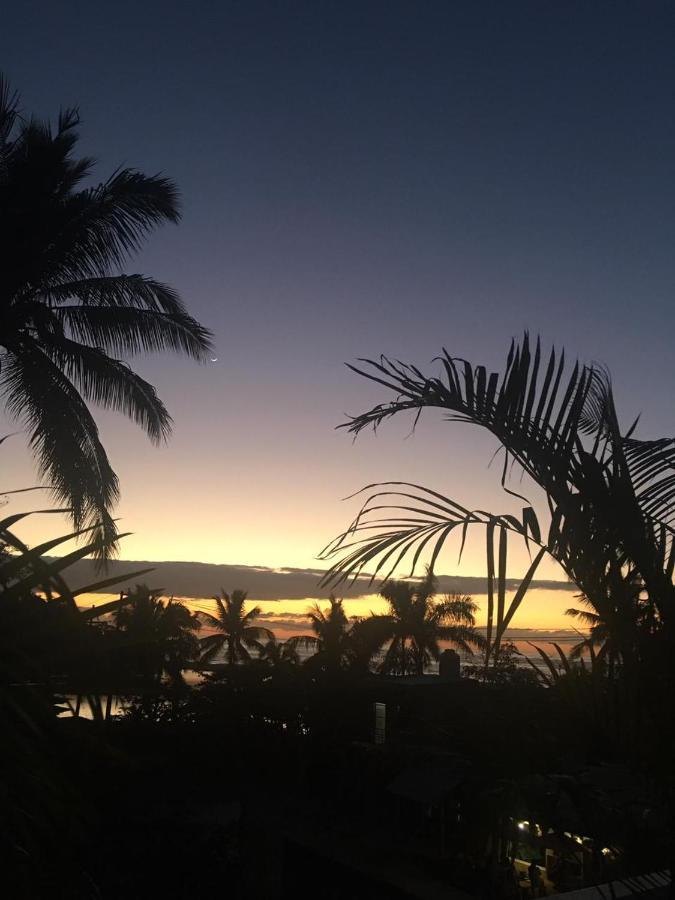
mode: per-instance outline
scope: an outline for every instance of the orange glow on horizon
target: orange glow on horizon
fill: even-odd
[[[577,605],[573,592],[568,590],[532,589],[526,596],[520,608],[513,618],[510,631],[516,633],[529,629],[549,631],[572,630],[574,626],[573,620],[564,615],[566,609]],[[268,626],[275,630],[275,621],[283,637],[289,636],[297,625],[297,633],[307,632],[305,615],[309,606],[317,601],[322,609],[327,606],[325,596],[297,600],[259,601],[252,596],[247,599],[247,610],[257,604],[265,616],[270,617]],[[367,616],[372,612],[380,614],[386,611],[386,602],[375,593],[356,598],[345,598],[344,607],[348,616]],[[95,606],[117,598],[118,594],[82,594],[77,600],[81,607]],[[186,598],[184,602],[193,610],[213,611],[214,601],[209,598],[198,599]],[[479,627],[486,625],[486,596],[474,593],[474,598],[479,605],[477,623]],[[507,607],[513,593],[507,593]]]

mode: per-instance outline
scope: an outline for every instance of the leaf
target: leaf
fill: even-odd
[[[492,636],[494,624],[494,580],[495,574],[494,551],[494,538],[495,524],[492,520],[488,525],[486,531],[487,584],[487,619],[486,642],[485,665],[486,669],[488,668],[492,647]]]
[[[494,651],[495,657],[498,657],[503,624],[505,603],[506,583],[507,549],[507,530],[500,526],[499,533],[498,566],[497,583],[497,616],[495,644]]]
[[[498,634],[498,638],[500,641],[507,629],[513,617],[517,611],[525,597],[537,568],[547,552],[546,548],[541,548],[538,552],[520,583],[515,593],[508,610],[503,620],[501,628]]]
[[[551,675],[552,682],[557,682],[559,679],[559,673],[548,654],[543,649],[528,641],[527,643],[537,651],[548,668]]]
[[[78,596],[85,593],[93,593],[101,591],[103,588],[115,585],[123,581],[129,581],[143,575],[154,571],[155,569],[151,567],[115,576],[89,584],[72,591],[73,596]],[[152,589],[160,591],[163,589]]]

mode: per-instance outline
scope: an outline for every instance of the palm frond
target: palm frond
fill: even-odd
[[[201,648],[200,657],[200,661],[208,663],[218,654],[226,642],[226,638],[221,634],[215,634],[199,639]]]
[[[549,655],[543,649],[528,641],[527,643],[538,653],[544,662],[550,674],[550,683],[554,683],[558,681],[560,677],[560,672]],[[538,667],[534,666],[538,672]]]
[[[242,624],[248,627],[248,624],[261,615],[262,611],[259,606],[255,606],[245,613],[243,613],[243,606],[242,609],[242,614],[241,618]]]
[[[29,590],[36,585],[33,581],[28,588],[22,579],[26,576],[30,579],[38,572],[39,576],[38,586],[51,601],[54,591],[60,597],[68,600],[74,604],[74,596],[58,571],[49,568],[49,562],[43,558],[43,545],[31,549],[5,525],[0,532],[0,538],[5,546],[15,552],[0,557],[0,583],[5,591],[10,587],[21,585],[21,590]],[[71,540],[74,535],[64,535],[48,543],[49,549]]]
[[[170,286],[151,278],[138,274],[117,274],[105,276],[94,276],[73,281],[62,281],[48,284],[40,288],[40,294],[54,311],[61,309],[108,309],[117,310],[128,309],[181,316],[187,313],[178,293]],[[78,305],[65,305],[74,300],[78,300]]]
[[[57,502],[70,506],[76,527],[96,524],[106,553],[115,549],[116,527],[109,511],[118,499],[119,491],[117,478],[111,467],[99,437],[97,426],[81,397],[68,379],[36,345],[26,344],[20,353],[8,353],[3,358],[0,373],[0,384],[9,414],[28,427],[30,447],[37,456],[40,474],[45,477]]]
[[[138,578],[153,571],[155,568],[150,567],[118,575],[90,583],[71,591],[74,598],[86,593],[92,593],[97,592],[120,583],[127,582],[133,578]],[[111,601],[110,604],[103,604],[95,608],[95,612],[101,615],[109,611],[115,607],[110,605],[120,601]],[[92,618],[92,610],[82,612],[89,613]]]
[[[98,554],[101,550],[100,538],[97,536],[94,541],[79,548],[42,566],[35,566],[31,584],[25,575],[16,584],[5,588],[3,592],[3,597],[6,601],[22,591],[42,585],[46,580],[47,585],[65,569],[77,561],[92,554]],[[52,547],[87,532],[98,531],[98,526],[94,525],[87,529],[46,542],[38,547],[22,554],[19,564],[24,566],[28,562],[33,562],[46,551]],[[69,601],[74,602],[74,596],[68,589],[65,596]],[[128,534],[116,534],[116,541],[121,539]],[[5,574],[10,566],[3,566]]]
[[[198,610],[197,614],[202,621],[212,627],[219,628],[221,624],[221,619],[203,610]]]
[[[242,640],[247,646],[254,647],[260,647],[262,639],[270,640],[274,639],[274,635],[271,630],[261,626],[246,626],[242,632]]]
[[[566,615],[576,619],[591,627],[597,625],[600,621],[600,616],[596,613],[586,610],[574,608],[568,608],[565,612]]]
[[[366,567],[375,564],[369,577],[371,585],[379,575],[385,583],[406,559],[412,557],[410,571],[411,577],[424,550],[430,549],[430,564],[432,568],[449,537],[459,529],[463,531],[474,526],[502,527],[515,532],[528,540],[536,541],[540,539],[540,529],[532,527],[537,518],[532,508],[528,507],[520,520],[511,514],[493,515],[481,510],[469,510],[444,495],[419,485],[406,482],[386,482],[367,486],[360,493],[380,487],[368,496],[349,528],[326,546],[318,556],[322,559],[339,558],[325,573],[320,583],[324,585],[335,585],[347,580],[351,582],[363,574]]]
[[[368,427],[377,428],[383,421],[405,410],[420,411],[428,406],[450,411],[450,419],[480,425],[490,430],[525,471],[541,480],[558,483],[569,476],[569,452],[581,432],[593,430],[585,407],[591,386],[603,375],[588,367],[574,366],[564,383],[565,358],[551,349],[542,382],[540,376],[542,357],[539,339],[532,356],[527,332],[519,345],[512,343],[503,374],[489,371],[483,366],[474,366],[462,359],[451,357],[445,349],[439,359],[441,375],[425,376],[414,366],[393,361],[383,356],[380,361],[360,360],[364,367],[349,366],[353,371],[391,390],[396,398],[353,418],[343,426],[356,434]]]
[[[76,339],[114,354],[132,356],[142,353],[168,351],[185,354],[199,362],[212,350],[211,333],[185,312],[166,312],[130,306],[67,305],[52,307],[52,313],[56,320]]]
[[[307,650],[316,650],[319,648],[320,642],[317,637],[308,635],[300,635],[293,638],[297,647]]]
[[[471,626],[475,626],[475,616],[478,610],[478,605],[470,596],[458,594],[446,595],[445,599],[439,603],[437,607],[441,621],[448,619],[454,622],[464,625]]]
[[[164,222],[177,222],[179,218],[177,188],[169,179],[159,176],[147,176],[130,169],[121,169],[105,182],[95,188],[71,195],[62,202],[58,235],[47,253],[43,265],[52,282],[97,277],[123,265],[130,256],[139,250],[143,240],[149,232]]]
[[[675,439],[671,438],[647,441],[628,438],[623,440],[622,447],[638,503],[645,513],[658,522],[671,525],[675,517]]]
[[[2,165],[7,143],[14,128],[17,119],[19,98],[17,93],[13,91],[9,82],[4,76],[0,75],[0,167]]]
[[[43,351],[74,385],[84,399],[106,408],[123,413],[143,429],[154,444],[167,439],[171,430],[171,417],[156,393],[154,387],[139,376],[125,363],[107,356],[102,350],[86,346],[61,337],[43,345]]]

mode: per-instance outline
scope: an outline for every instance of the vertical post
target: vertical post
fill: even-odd
[[[382,702],[376,702],[373,704],[374,714],[374,744],[384,744],[386,740],[386,704]]]

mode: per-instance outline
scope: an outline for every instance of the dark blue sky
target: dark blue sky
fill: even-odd
[[[0,65],[23,95],[25,109],[46,116],[71,103],[81,106],[83,149],[101,159],[101,177],[121,163],[172,175],[184,194],[182,226],[157,233],[133,268],[175,283],[197,315],[216,332],[219,363],[206,369],[167,359],[139,364],[158,385],[177,423],[170,447],[154,451],[132,427],[102,416],[111,457],[122,478],[124,521],[137,532],[124,555],[304,566],[350,515],[336,499],[370,481],[389,476],[421,481],[473,504],[503,505],[496,474],[484,471],[492,445],[481,438],[432,421],[406,442],[407,423],[353,444],[331,427],[380,395],[345,371],[342,361],[383,352],[424,364],[445,344],[451,352],[499,364],[512,337],[526,328],[584,358],[608,363],[626,419],[643,409],[644,435],[675,432],[674,303],[675,7],[669,2],[472,2],[206,3],[22,3],[3,12]],[[17,463],[16,477],[30,478],[28,463]],[[201,522],[185,535],[183,522]]]

